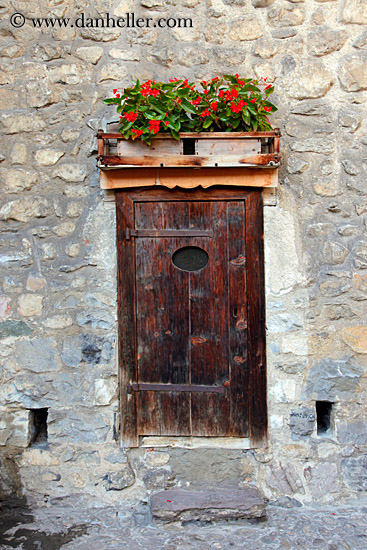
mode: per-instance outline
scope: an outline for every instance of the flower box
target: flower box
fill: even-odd
[[[280,162],[279,146],[280,136],[279,128],[268,132],[225,132],[181,133],[179,140],[174,139],[168,134],[157,134],[152,138],[150,148],[142,141],[126,140],[120,133],[99,131],[97,135],[98,139],[98,166],[103,170],[122,168],[173,168],[192,167],[199,168],[210,167],[214,168],[245,167],[252,167],[274,169],[278,167]]]

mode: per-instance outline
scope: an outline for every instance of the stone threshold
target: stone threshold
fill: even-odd
[[[178,488],[160,491],[151,495],[150,499],[151,511],[154,519],[159,521],[168,523],[179,522],[183,523],[192,522],[199,522],[210,523],[223,520],[260,519],[265,517],[265,503],[256,487],[250,486],[239,488],[235,486],[219,486],[213,487],[202,484],[191,488]]]

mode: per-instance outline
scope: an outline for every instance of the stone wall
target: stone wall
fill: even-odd
[[[367,489],[366,355],[367,351],[367,197],[363,174],[367,161],[366,112],[367,66],[366,0],[181,0],[149,0],[113,2],[58,1],[16,1],[1,4],[0,92],[2,144],[0,155],[0,241],[1,287],[0,291],[1,387],[0,445],[3,467],[1,496],[20,492],[39,503],[77,493],[107,502],[121,499],[144,499],[150,490],[200,480],[255,482],[268,498],[291,497],[301,501],[349,497]],[[272,124],[281,127],[283,162],[276,206],[265,206],[266,243],[269,446],[266,450],[157,448],[121,449],[118,444],[118,420],[116,338],[115,218],[113,197],[100,191],[95,161],[97,128],[115,113],[101,102],[115,87],[130,85],[135,79],[185,77],[195,81],[225,72],[268,78],[277,87],[274,101],[279,107]],[[32,17],[103,17],[106,13],[119,18],[130,12],[153,19],[175,17],[192,18],[192,28],[127,28],[33,27]],[[333,402],[328,432],[317,434],[315,401]],[[35,440],[39,410],[48,408],[48,441]],[[16,29],[9,21],[15,11],[25,15],[25,25]]]

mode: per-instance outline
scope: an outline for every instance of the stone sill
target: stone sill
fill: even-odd
[[[251,449],[250,439],[248,438],[213,437],[175,437],[166,436],[164,437],[156,436],[141,437],[140,447],[152,447],[156,448],[163,447],[188,448],[190,449],[199,448],[210,448],[233,449]]]

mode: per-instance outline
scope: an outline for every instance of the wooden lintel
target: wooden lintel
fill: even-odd
[[[137,187],[162,186],[170,188],[178,187],[190,189],[197,187],[207,188],[216,185],[244,186],[251,187],[272,188],[277,187],[278,181],[278,172],[276,169],[260,168],[202,168],[198,169],[192,168],[125,168],[105,171],[101,171],[101,179],[100,181],[102,189],[117,189]]]

